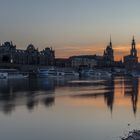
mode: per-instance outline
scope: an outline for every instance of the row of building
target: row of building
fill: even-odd
[[[73,56],[68,59],[66,64],[67,66],[70,62],[70,66],[74,68],[87,67],[93,68],[94,67],[124,67],[128,69],[138,69],[140,68],[140,64],[138,62],[138,57],[137,52],[136,45],[134,37],[133,36],[130,52],[130,54],[126,56],[124,56],[123,60],[119,61],[115,61],[114,58],[114,52],[111,39],[110,40],[109,44],[107,46],[104,51],[103,55],[102,56],[96,55],[87,55]]]
[[[103,55],[102,56],[96,55],[85,55],[77,56],[73,56],[69,58],[71,61],[71,66],[76,68],[79,67],[90,67],[90,68],[98,66],[99,67],[110,67],[114,65],[114,51],[113,51],[111,39],[110,38],[110,42],[109,44],[104,51]]]
[[[0,63],[8,63],[17,64],[34,65],[54,65],[55,59],[55,54],[54,50],[51,50],[53,49],[48,47],[41,51],[40,51],[33,46],[32,44],[28,45],[27,49],[25,50],[17,49],[15,45],[14,46],[12,42],[5,42],[4,44],[0,45]]]
[[[123,62],[121,61],[115,61],[114,58],[114,52],[111,40],[111,38],[109,43],[102,54],[104,55],[86,55],[72,56],[66,59],[55,58],[55,51],[50,47],[45,48],[44,50],[40,51],[37,49],[31,44],[26,48],[26,50],[17,49],[15,45],[14,46],[12,42],[5,42],[5,43],[0,45],[0,63],[5,63],[31,65],[37,65],[50,66],[67,67],[78,68],[83,67],[87,67],[91,68],[96,67],[113,67],[117,66],[122,67],[124,66],[130,68],[128,67],[133,67],[133,68],[137,67],[138,63],[138,59],[136,45],[134,37],[133,36],[132,43],[130,53],[129,55],[125,56]]]

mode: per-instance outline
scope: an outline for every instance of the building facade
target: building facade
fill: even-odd
[[[95,58],[95,55],[91,56],[93,55],[82,55],[80,56],[74,56],[69,58],[71,62],[71,67],[76,68],[85,67],[90,68],[94,68],[97,64],[97,62]]]
[[[0,63],[7,63],[18,64],[35,65],[44,65],[48,66],[49,65],[53,65],[55,60],[55,54],[54,50],[51,49],[53,48],[45,48],[44,50],[40,51],[33,46],[32,44],[28,45],[27,49],[25,50],[21,50],[16,48],[16,45],[12,45],[14,44],[11,42],[5,42],[4,44],[0,45]]]
[[[71,62],[69,58],[56,58],[55,61],[55,66],[58,67],[67,68],[71,67]]]

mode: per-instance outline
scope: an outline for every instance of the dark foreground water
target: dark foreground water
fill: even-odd
[[[118,140],[120,136],[124,136],[129,130],[136,129],[140,129],[140,113],[139,90],[140,81],[138,78],[120,77],[108,79],[81,79],[83,80],[75,79],[35,79],[13,80],[0,80],[0,140]]]

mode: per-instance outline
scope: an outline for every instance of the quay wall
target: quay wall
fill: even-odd
[[[28,64],[24,65],[26,64],[22,65],[24,64],[19,64],[5,63],[0,63],[0,69],[11,69],[9,68],[13,69],[17,69],[23,72],[35,72],[39,69],[41,69],[52,68],[52,67],[57,69],[60,70],[58,69],[63,70],[71,70],[74,68],[67,67],[69,68],[64,68],[60,67],[56,66],[58,67],[53,66],[49,66],[39,65],[26,65]]]

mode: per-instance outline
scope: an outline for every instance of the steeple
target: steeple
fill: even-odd
[[[131,56],[133,56],[137,57],[137,53],[135,40],[134,35],[133,37],[131,47]]]
[[[110,41],[106,48],[104,52],[104,58],[109,62],[110,62],[111,65],[113,61],[114,63],[114,52],[112,48],[112,44],[111,37],[110,35]]]
[[[112,49],[112,44],[111,35],[110,36],[110,44],[109,44]]]
[[[135,48],[135,39],[133,35],[132,43],[132,47]]]

